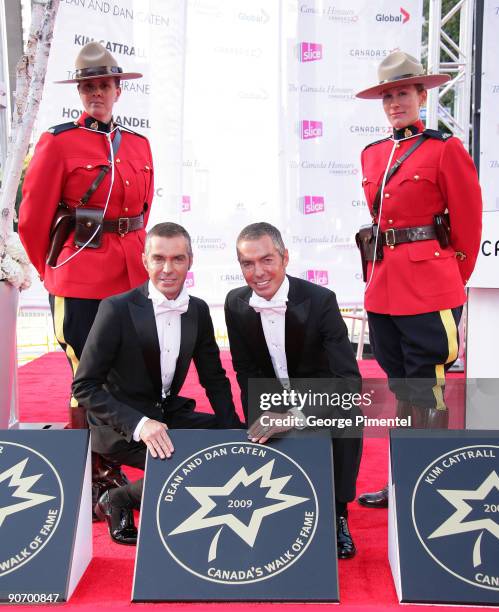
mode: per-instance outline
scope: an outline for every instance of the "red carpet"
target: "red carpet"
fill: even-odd
[[[339,571],[341,606],[352,612],[359,610],[376,610],[399,607],[397,601],[387,557],[387,510],[366,510],[353,502],[350,506],[349,522],[358,550],[357,556],[352,560],[339,562]],[[123,609],[132,606],[130,600],[134,562],[135,548],[116,545],[112,543],[103,523],[94,524],[93,538],[94,558],[66,608],[93,609],[99,607],[107,609]],[[20,399],[20,416],[22,421],[39,422],[56,422],[66,420],[66,410],[68,391],[70,383],[70,370],[62,353],[50,353],[20,368],[19,375]],[[358,483],[358,492],[374,490],[384,485],[387,477],[387,439],[365,438],[364,453]],[[302,604],[168,604],[168,610],[188,610],[202,607],[221,608],[235,612],[251,608],[257,610],[282,608],[287,611],[302,610]],[[196,398],[200,406],[206,403],[202,389],[198,385],[195,370],[191,371],[181,394]],[[228,353],[223,353],[223,362],[233,385],[235,399],[238,404],[238,389]],[[380,377],[381,373],[373,361],[362,363],[362,372],[369,377]],[[132,604],[138,609],[152,609],[164,604]],[[430,606],[405,606],[405,609],[422,610]],[[323,609],[330,604],[309,604],[307,608],[315,607]],[[441,607],[440,610],[456,610],[456,607]]]

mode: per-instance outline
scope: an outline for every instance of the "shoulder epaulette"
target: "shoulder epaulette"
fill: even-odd
[[[370,147],[386,141],[391,139],[389,138],[391,137],[387,137],[370,143],[364,147],[364,150]]]
[[[117,123],[114,124],[119,127],[121,130],[126,131],[135,135],[139,136],[143,138],[147,138],[144,135],[134,131],[129,128]]]
[[[77,128],[80,126],[75,122],[68,122],[66,123],[60,124],[50,127],[47,131],[53,135],[57,135],[66,131]]]
[[[451,137],[453,135],[446,133],[444,133],[439,130],[427,129],[425,129],[423,133],[425,135],[430,138],[432,138],[444,141]]]

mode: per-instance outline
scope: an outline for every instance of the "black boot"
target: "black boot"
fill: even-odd
[[[449,415],[447,407],[443,409],[431,408],[425,408],[417,406],[413,406],[413,418],[412,416],[413,427],[420,429],[448,429],[448,423]]]
[[[358,503],[366,507],[377,508],[384,508],[388,507],[388,485],[387,485],[379,491],[363,494],[358,497]],[[410,402],[406,400],[397,400],[396,415],[399,419],[409,419],[412,415],[412,407]],[[414,425],[414,421],[412,421],[413,427]]]
[[[375,508],[388,508],[388,485],[380,490],[375,492],[365,493],[361,495],[357,498],[358,503],[366,507]]]

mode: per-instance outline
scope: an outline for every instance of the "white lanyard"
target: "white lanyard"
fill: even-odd
[[[374,249],[374,256],[370,276],[365,288],[365,293],[370,286],[373,276],[376,263],[376,257],[378,242],[381,233],[380,224],[382,213],[382,209],[384,198],[384,193],[387,177],[393,158],[395,150],[397,147],[398,143],[417,137],[421,136],[421,133],[417,133],[406,138],[395,140],[393,140],[393,145],[384,173],[381,188],[380,206],[377,214],[378,222],[378,230],[376,234]]]
[[[103,214],[103,220],[105,217],[109,203],[114,182],[115,173],[114,156],[114,151],[112,145],[111,134],[118,129],[118,126],[114,127],[110,132],[104,132],[97,130],[91,130],[81,125],[79,129],[84,129],[92,132],[93,133],[99,133],[105,135],[109,145],[110,153],[109,157],[111,165],[111,174],[110,185],[104,209]],[[88,246],[101,229],[101,226],[98,224],[95,230],[88,240],[76,251],[64,260],[56,265],[50,267],[55,270],[61,267],[74,258]]]

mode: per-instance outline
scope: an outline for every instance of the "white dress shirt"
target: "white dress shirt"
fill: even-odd
[[[267,300],[257,295],[253,292],[248,304],[253,307],[260,315],[264,334],[274,370],[276,376],[284,387],[289,387],[289,377],[287,367],[287,361],[285,349],[285,321],[286,305],[289,289],[289,279],[285,276],[284,280],[276,293],[271,300]]]
[[[181,335],[181,314],[187,311],[189,302],[189,296],[184,286],[178,297],[174,300],[169,300],[149,281],[148,287],[149,293],[148,297],[152,300],[160,349],[160,357],[162,388],[163,398],[168,395],[175,372],[178,357],[180,349]],[[142,417],[134,431],[133,438],[136,442],[140,440],[140,432],[144,423],[149,417]]]

